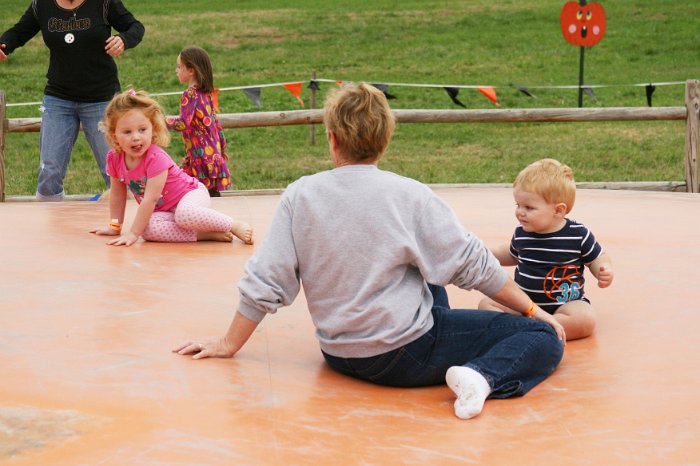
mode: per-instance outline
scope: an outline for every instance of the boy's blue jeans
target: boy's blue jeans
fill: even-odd
[[[103,132],[99,130],[98,123],[103,120],[107,102],[88,103],[71,101],[51,96],[44,95],[41,111],[42,117],[40,135],[40,160],[36,198],[41,201],[61,201],[64,197],[64,187],[63,183],[69,165],[71,154],[78,135],[81,123],[85,134],[105,183],[109,187],[109,177],[105,171],[106,157],[109,147]]]
[[[366,358],[339,358],[324,353],[325,359],[332,368],[346,375],[383,385],[406,387],[425,386],[445,383],[445,373],[450,366],[463,366],[473,368],[485,377],[492,389],[491,398],[505,398],[515,396],[522,396],[552,373],[563,357],[563,345],[549,325],[535,320],[500,312],[469,310],[450,310],[445,289],[429,284],[434,297],[433,309],[434,326],[423,336],[403,347],[377,356]]]

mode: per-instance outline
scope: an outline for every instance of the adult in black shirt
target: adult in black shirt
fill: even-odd
[[[36,197],[42,201],[61,201],[64,197],[63,181],[66,174],[72,152],[81,124],[107,187],[110,179],[105,170],[106,157],[109,147],[98,125],[110,100],[120,89],[117,67],[114,58],[122,55],[126,49],[135,47],[143,38],[145,28],[126,8],[121,0],[32,0],[31,5],[15,25],[0,36],[0,61],[5,61],[12,52],[26,43],[40,31],[51,54],[41,110],[42,114],[40,156]],[[112,35],[112,29],[117,31],[118,35]]]

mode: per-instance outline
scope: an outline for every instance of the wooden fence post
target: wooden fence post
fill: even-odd
[[[311,91],[310,98],[310,108],[311,110],[315,109],[316,99],[316,88],[315,84],[310,86]],[[315,145],[315,124],[310,124],[310,145]],[[313,71],[312,76],[312,81],[315,82],[317,76],[316,71]]]
[[[685,149],[685,170],[686,188],[687,192],[696,193],[700,193],[698,158],[699,133],[700,129],[699,121],[700,115],[700,92],[699,85],[700,81],[696,80],[687,80],[685,98],[687,111],[686,124]]]
[[[4,91],[0,90],[0,202],[5,202],[5,135],[7,124],[6,117],[6,103]]]

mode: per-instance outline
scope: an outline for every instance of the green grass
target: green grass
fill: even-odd
[[[215,85],[223,87],[308,80],[314,70],[319,78],[376,82],[495,85],[503,108],[577,107],[576,89],[532,89],[537,98],[530,98],[507,86],[514,85],[542,86],[578,83],[579,49],[563,41],[558,20],[564,0],[364,1],[235,1],[226,0],[137,2],[126,0],[126,5],[147,26],[145,40],[119,60],[121,83],[156,93],[183,91],[174,73],[176,55],[184,45],[196,44],[208,49],[215,67]],[[509,124],[401,124],[381,166],[428,183],[510,182],[525,164],[542,157],[555,157],[573,166],[578,181],[663,181],[684,179],[684,122]],[[599,45],[586,51],[585,83],[612,86],[594,90],[598,101],[584,96],[585,107],[646,106],[644,88],[624,85],[700,78],[696,41],[700,2],[668,0],[601,1],[606,10],[607,33]],[[235,189],[280,188],[302,175],[330,168],[323,131],[317,126],[317,145],[309,146],[309,127],[281,127],[226,130],[233,154],[231,162]],[[0,84],[8,103],[40,101],[49,54],[38,36],[0,65]],[[9,133],[6,139],[6,194],[25,195],[35,192],[39,133]],[[100,192],[101,179],[82,135],[74,152],[65,186],[69,194]],[[392,86],[388,91],[398,97],[390,102],[393,108],[457,109],[442,89]],[[281,86],[262,89],[262,111],[299,109],[297,101]],[[220,102],[223,113],[259,111],[240,91],[222,92]],[[684,86],[659,86],[654,95],[654,106],[684,106]],[[4,0],[0,31],[12,26],[28,6],[30,0]],[[462,89],[458,98],[469,108],[494,108],[477,90]],[[35,106],[8,107],[8,118],[40,117]],[[177,112],[178,95],[159,98],[168,113]],[[177,161],[183,152],[179,137],[174,135],[169,151]],[[318,106],[334,84],[323,83]],[[308,106],[309,91],[305,88],[302,95]]]

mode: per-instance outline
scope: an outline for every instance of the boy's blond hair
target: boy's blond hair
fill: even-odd
[[[107,141],[114,150],[123,154],[123,152],[116,140],[115,133],[117,122],[122,117],[129,111],[137,109],[142,111],[145,116],[149,119],[153,127],[153,132],[152,143],[162,147],[168,146],[170,142],[170,135],[166,123],[163,111],[159,104],[144,91],[135,91],[132,89],[115,95],[108,105],[105,111],[105,117],[102,125],[105,130]]]
[[[325,106],[324,121],[326,128],[334,134],[341,155],[355,161],[374,161],[382,155],[388,146],[395,128],[395,120],[384,93],[371,85],[361,82],[357,84],[347,84],[329,95],[326,100]]]
[[[574,179],[573,172],[570,167],[554,159],[541,159],[531,164],[521,171],[513,183],[513,187],[540,195],[546,202],[551,204],[564,203],[567,207],[566,214],[572,210],[575,201],[576,193],[576,187]]]

